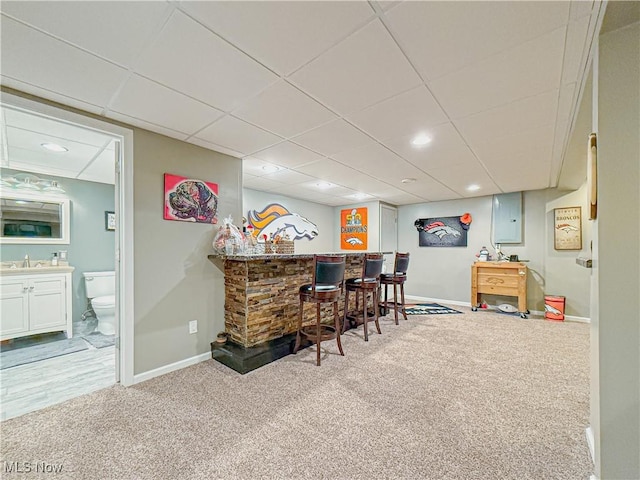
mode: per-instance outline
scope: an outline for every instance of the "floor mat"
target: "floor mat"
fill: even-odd
[[[72,337],[74,338],[60,340],[38,345],[28,346],[21,348],[16,348],[6,351],[0,352],[0,369],[4,369],[39,361],[88,349],[87,343],[80,337]]]
[[[459,311],[436,303],[425,303],[407,306],[405,310],[407,315],[415,315],[438,314],[450,314],[463,313]]]
[[[107,335],[97,332],[89,334],[82,337],[89,342],[93,346],[96,348],[102,348],[115,345],[115,335]]]

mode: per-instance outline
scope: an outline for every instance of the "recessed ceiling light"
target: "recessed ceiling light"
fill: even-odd
[[[320,182],[315,185],[319,188],[324,189],[329,188],[333,186],[331,183],[325,182]]]
[[[58,153],[67,152],[68,148],[62,146],[57,144],[51,143],[42,143],[41,146],[46,149],[50,151]]]
[[[412,139],[411,143],[415,146],[423,146],[431,142],[431,138],[425,134],[420,134],[418,135]]]
[[[414,178],[405,178],[401,180],[401,183],[406,184],[412,183],[416,181],[416,179]]]
[[[480,186],[476,184],[471,184],[473,185],[469,185],[467,188],[468,191],[476,191],[480,189]]]
[[[278,166],[274,165],[264,165],[263,167],[262,165],[262,170],[269,173],[275,172],[280,170],[280,168]]]
[[[363,193],[358,193],[350,195],[349,194],[348,198],[353,198],[359,200],[360,200],[372,197],[371,196],[367,194]]]

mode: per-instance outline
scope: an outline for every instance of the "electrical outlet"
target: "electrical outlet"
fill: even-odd
[[[197,320],[193,320],[189,322],[189,332],[190,334],[194,334],[197,333],[198,330],[197,325]]]

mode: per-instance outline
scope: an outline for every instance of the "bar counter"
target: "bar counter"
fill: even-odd
[[[290,336],[296,332],[299,307],[299,286],[312,282],[313,254],[266,254],[262,255],[208,255],[209,260],[223,269],[225,281],[225,331],[232,342],[246,348],[253,347]],[[326,255],[344,255],[346,259],[345,278],[360,276],[365,252],[339,252]],[[315,304],[305,304],[303,322],[307,324],[315,324]],[[328,306],[323,308],[323,318],[332,323],[331,315],[332,309]],[[340,315],[343,315],[344,301],[340,301]]]

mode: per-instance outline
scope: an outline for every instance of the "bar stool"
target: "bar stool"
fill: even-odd
[[[405,308],[404,285],[409,264],[409,253],[402,253],[396,252],[393,273],[385,273],[380,276],[380,282],[384,287],[384,301],[380,303],[382,308],[385,316],[390,308],[394,308],[395,324],[398,325],[398,309],[402,312],[404,319],[407,320]],[[393,302],[388,302],[388,292],[387,287],[393,284]],[[400,301],[398,301],[398,286],[400,290]]]
[[[317,366],[321,365],[320,354],[320,343],[325,340],[336,339],[340,354],[344,356],[340,338],[340,317],[338,311],[338,301],[343,291],[344,283],[344,274],[346,265],[345,256],[314,255],[312,284],[302,285],[299,290],[300,302],[297,335],[293,353],[297,353],[301,343],[301,337],[304,336],[316,344],[317,354]],[[316,320],[315,325],[303,327],[303,314],[304,302],[312,302],[316,304]],[[321,324],[321,304],[333,302],[333,308],[334,326]]]
[[[357,318],[360,314],[359,301],[359,294],[362,294],[362,301],[363,303],[362,314],[364,329],[364,339],[368,342],[368,320],[369,314],[367,305],[370,292],[372,294],[373,314],[375,325],[378,333],[381,334],[378,318],[378,310],[380,283],[380,277],[383,265],[383,255],[380,253],[369,253],[365,255],[361,277],[347,279],[345,283],[346,288],[345,293],[345,302],[343,328],[343,334],[346,329],[347,320],[350,320],[350,324],[355,327],[357,324]],[[355,292],[356,298],[356,310],[353,315],[348,314],[349,300],[349,292]]]

